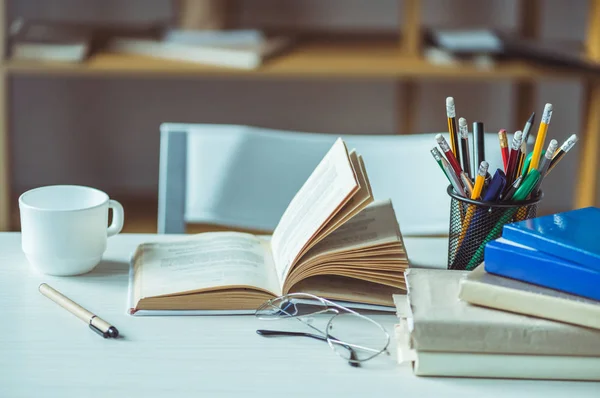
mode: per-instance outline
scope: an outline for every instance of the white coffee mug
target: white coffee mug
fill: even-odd
[[[122,230],[124,219],[124,211],[121,203],[110,199],[106,193],[90,187],[71,185],[57,185],[36,188],[22,194],[19,199],[22,239],[22,248],[30,264],[42,273],[59,276],[77,275],[91,271],[100,261],[107,244],[107,238],[117,234]],[[107,227],[109,207],[113,212],[112,224]]]

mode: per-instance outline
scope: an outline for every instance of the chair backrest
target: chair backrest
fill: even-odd
[[[208,223],[248,229],[273,230],[290,201],[334,142],[338,135],[296,132],[232,125],[186,124],[163,123],[161,127],[158,233],[183,233],[186,223]],[[391,198],[403,236],[448,235],[449,197],[446,192],[448,182],[429,152],[435,144],[434,133],[407,135],[352,135],[342,136],[350,150],[354,148],[363,156],[375,199]],[[486,134],[486,157],[492,171],[502,165],[497,135]]]

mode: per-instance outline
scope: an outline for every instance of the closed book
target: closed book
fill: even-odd
[[[11,46],[10,51],[12,60],[44,61],[67,62],[79,62],[85,59],[88,53],[90,46],[91,36],[89,32],[69,26],[65,26],[48,24],[36,24],[14,23],[11,27]]]
[[[237,43],[233,41],[225,43],[219,43],[215,38],[207,39],[202,43],[199,37],[185,37],[175,35],[171,37],[167,35],[160,40],[123,37],[117,37],[109,41],[107,46],[108,50],[118,53],[131,54],[171,60],[182,61],[202,64],[240,69],[254,69],[259,67],[266,58],[273,56],[289,47],[293,40],[289,37],[268,37],[258,42],[251,42],[251,40],[242,40]]]
[[[580,380],[595,381],[600,380],[600,357],[549,356],[464,353],[446,352],[416,352],[416,357],[413,363],[413,371],[415,375],[420,376],[476,377],[485,378],[545,379],[550,380]]]
[[[600,270],[568,261],[545,253],[530,247],[513,242],[503,238],[487,243],[485,250],[485,270],[490,273],[562,291],[600,301]]]
[[[485,271],[484,266],[480,265],[462,280],[460,285],[459,298],[470,303],[491,308],[539,317],[572,324],[559,329],[566,333],[564,342],[555,341],[556,344],[572,345],[581,343],[589,338],[589,342],[585,344],[590,351],[590,355],[597,355],[598,348],[594,349],[600,342],[596,340],[600,326],[600,302],[582,297],[524,282],[491,274]],[[574,333],[579,333],[578,342],[574,341]],[[587,328],[574,328],[576,324]]]
[[[502,237],[563,259],[593,268],[600,272],[600,209],[595,207],[589,207],[545,216],[505,225],[503,229]]]
[[[600,356],[600,331],[592,329],[539,318],[472,305],[464,301],[465,281],[473,281],[470,277],[484,271],[478,267],[476,272],[409,268],[405,273],[407,286],[408,315],[411,348],[417,351],[466,352],[477,353],[586,356]],[[484,296],[493,302],[498,295],[495,290],[477,292],[476,296]],[[397,309],[399,314],[407,312],[396,300]],[[597,311],[600,307],[594,307]]]

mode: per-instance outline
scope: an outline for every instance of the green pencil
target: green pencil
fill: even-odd
[[[481,245],[478,248],[476,252],[467,265],[466,270],[471,270],[478,266],[483,255],[486,244],[501,234],[503,226],[510,221],[514,214],[518,211],[519,207],[515,207],[507,210],[488,234]],[[511,201],[524,201],[536,185],[541,176],[540,173],[536,169],[532,169],[527,175],[522,183],[513,196]]]
[[[450,183],[452,184],[452,182],[445,169],[442,160],[442,155],[438,149],[437,147],[433,147],[430,152],[447,178]]]

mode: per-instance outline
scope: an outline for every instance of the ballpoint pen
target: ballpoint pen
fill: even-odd
[[[88,324],[90,329],[105,338],[111,337],[114,338],[118,337],[119,333],[116,328],[96,315],[85,309],[45,283],[43,283],[38,287],[41,294],[47,297]]]
[[[456,114],[454,98],[452,97],[446,97],[446,108],[448,127],[449,134],[452,151],[456,158],[460,159],[459,149],[458,132],[456,122]]]
[[[467,123],[466,119],[461,117],[459,120],[459,127],[461,148],[461,152],[460,156],[462,163],[462,168],[467,177],[471,177],[474,173],[471,173],[470,150],[468,138],[468,130]]]
[[[563,143],[559,149],[554,155],[551,161],[548,169],[546,175],[550,173],[550,172],[556,165],[564,156],[567,152],[571,150],[578,140],[577,134],[573,134]]]
[[[502,196],[502,200],[505,201],[510,201],[523,180],[524,176],[523,175],[519,175]]]
[[[544,109],[535,143],[533,153],[529,167],[528,172],[533,169],[537,169],[539,164],[544,143],[547,132],[551,119],[553,111],[553,107],[552,104],[547,103],[544,108]]]
[[[450,164],[456,175],[458,177],[462,171],[459,163],[447,142],[442,134],[437,134],[435,138],[443,152],[446,156],[447,160]]]
[[[497,222],[484,239],[467,265],[466,269],[470,270],[474,268],[479,264],[484,252],[486,244],[493,239],[495,239],[501,233],[503,225],[510,221],[519,208],[520,207],[514,207],[508,209]],[[533,169],[528,173],[520,187],[518,188],[513,197],[513,201],[524,201],[533,189],[540,177],[539,171],[537,169]]]

